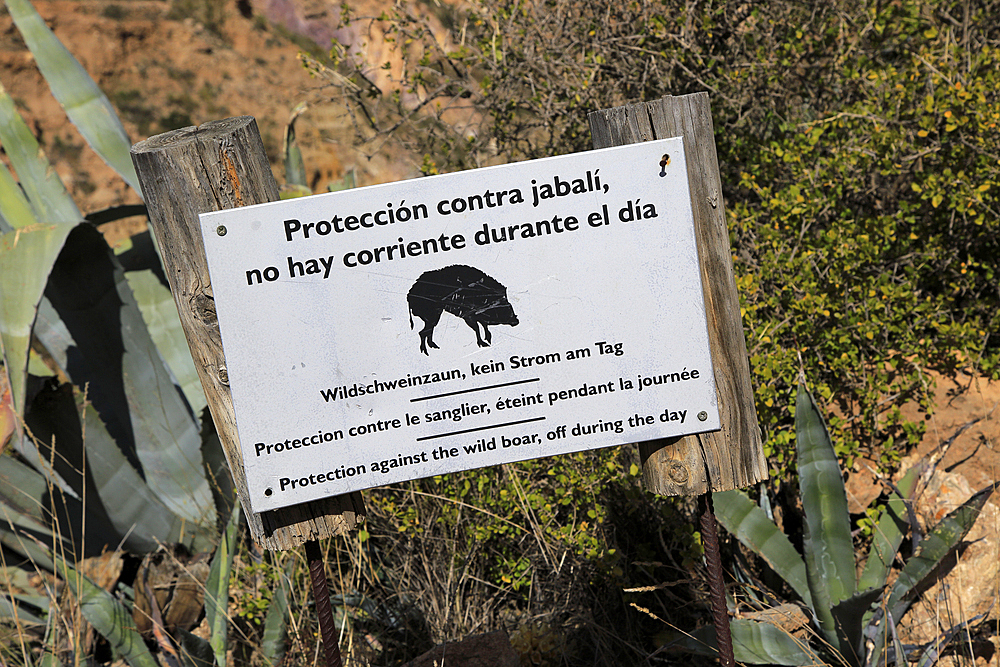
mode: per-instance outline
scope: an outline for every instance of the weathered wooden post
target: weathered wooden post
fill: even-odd
[[[645,488],[662,495],[698,495],[703,537],[705,541],[715,620],[722,662],[726,665],[734,665],[724,594],[716,524],[712,511],[711,492],[745,487],[766,479],[767,471],[755,409],[738,296],[732,266],[731,253],[708,93],[698,93],[597,111],[589,115],[594,148],[604,148],[672,137],[683,138],[708,330],[722,429],[714,432],[639,443]]]
[[[150,224],[158,244],[181,321],[254,541],[269,550],[284,550],[343,533],[355,527],[365,509],[359,492],[336,496],[260,513],[251,510],[218,321],[198,217],[202,213],[279,200],[278,191],[254,118],[237,117],[165,133],[135,144],[131,151],[149,213]],[[332,634],[334,644],[325,648],[336,651],[336,635]]]

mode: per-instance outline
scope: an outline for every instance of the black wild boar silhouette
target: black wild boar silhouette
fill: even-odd
[[[438,324],[442,312],[446,311],[464,320],[476,333],[478,345],[483,348],[489,346],[492,338],[488,325],[503,325],[518,326],[518,320],[507,298],[507,288],[478,269],[463,265],[454,265],[422,273],[409,291],[407,296],[412,330],[414,315],[424,321],[424,326],[420,333],[420,351],[427,355],[429,347],[439,349],[432,339],[434,327]],[[482,324],[483,336],[478,330]]]

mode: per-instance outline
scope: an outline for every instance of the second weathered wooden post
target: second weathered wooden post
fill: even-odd
[[[683,137],[711,352],[722,427],[720,431],[674,439],[658,440],[640,443],[644,483],[647,489],[662,495],[700,495],[710,490],[721,491],[749,486],[767,478],[767,470],[753,398],[747,353],[733,268],[708,93],[698,93],[597,111],[589,116],[595,149],[672,137]]]
[[[683,138],[702,286],[721,423],[721,431],[639,443],[644,485],[649,490],[662,495],[698,495],[700,523],[705,550],[721,662],[728,667],[735,664],[726,606],[716,523],[712,507],[711,492],[746,487],[767,478],[767,470],[755,408],[741,314],[735,281],[708,93],[699,93],[596,111],[589,116],[595,149],[673,137]]]

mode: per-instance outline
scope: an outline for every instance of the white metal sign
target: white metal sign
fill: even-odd
[[[205,214],[201,221],[252,507],[257,512],[393,482],[574,451],[713,430],[720,426],[681,138],[669,139]]]

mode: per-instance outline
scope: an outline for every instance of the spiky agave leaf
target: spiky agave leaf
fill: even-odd
[[[859,665],[863,663],[866,652],[864,638],[864,632],[865,624],[874,603],[880,599],[883,593],[883,588],[879,587],[858,592],[849,598],[840,602],[831,609],[831,613],[835,621],[840,639],[840,653],[848,665]]]
[[[62,548],[66,543],[45,524],[36,520],[30,511],[22,511],[22,507],[31,503],[26,494],[18,497],[9,490],[4,490],[0,496],[0,545],[21,557],[24,562],[39,570],[54,571],[54,564],[49,555],[49,548]],[[3,465],[0,465],[0,481],[10,483],[10,468],[3,459],[14,460],[6,456],[0,456]]]
[[[234,508],[229,522],[217,547],[206,583],[205,609],[210,635],[209,641],[218,664],[225,664],[228,642],[228,598],[230,575],[235,549],[241,510],[237,503]]]
[[[712,493],[716,517],[720,524],[760,557],[795,590],[808,606],[812,608],[812,599],[807,579],[805,562],[788,539],[766,515],[764,511],[743,492],[739,490]]]
[[[973,527],[983,507],[995,489],[994,484],[975,494],[945,517],[921,542],[917,552],[907,561],[889,592],[888,599],[883,603],[886,615],[891,619],[902,619],[924,582],[933,575],[940,564],[957,546]],[[873,667],[881,663],[886,641],[885,619],[874,636],[874,646],[870,654],[869,664]]]
[[[116,254],[150,335],[162,357],[170,369],[196,417],[200,415],[207,403],[180,321],[175,303],[168,286],[152,235],[148,232],[131,237],[128,244],[116,249]]]
[[[77,559],[122,545],[128,550],[139,553],[155,549],[159,542],[190,542],[205,531],[175,515],[150,488],[107,431],[96,410],[67,384],[58,386],[54,383],[44,389],[33,402],[26,421],[38,441],[24,439],[36,449],[24,453],[33,467],[28,468],[10,459],[3,462],[4,468],[17,465],[22,469],[9,476],[10,484],[0,494],[5,503],[27,515],[34,506],[46,510],[41,514],[43,524],[57,526],[70,544],[65,549]],[[209,540],[205,537],[199,537],[202,546]]]
[[[261,644],[261,654],[266,663],[273,667],[280,665],[284,657],[287,646],[287,623],[289,616],[289,609],[291,578],[295,563],[295,558],[288,558],[287,562],[279,581],[278,588],[274,593],[266,614]]]
[[[32,322],[50,269],[73,226],[82,220],[81,214],[21,116],[17,112],[13,101],[0,83],[0,143],[20,178],[20,188],[4,165],[0,165],[0,211],[4,234],[0,251],[0,332],[2,336],[5,362],[12,387],[15,409],[23,416],[25,405],[25,381]]]
[[[840,467],[825,424],[810,393],[801,383],[798,389],[795,418],[797,459],[801,494],[805,518],[805,538],[803,542],[808,579],[816,614],[825,637],[832,646],[840,648],[836,622],[831,611],[833,606],[853,596],[856,591],[855,563],[845,488]]]
[[[88,405],[85,409],[87,434],[87,459],[96,489],[104,506],[119,532],[127,537],[125,544],[137,552],[154,551],[159,541],[193,543],[193,549],[204,549],[213,539],[213,527],[192,523],[174,513],[138,473],[121,453],[114,441],[102,427],[103,423],[94,408]]]
[[[772,665],[804,666],[820,666],[826,664],[810,646],[808,642],[794,636],[785,630],[769,622],[761,622],[748,619],[731,619],[730,624],[735,659],[741,663]],[[716,633],[714,625],[707,625],[685,636],[676,636],[670,644],[692,653],[714,657],[718,655]]]
[[[177,644],[177,651],[182,667],[216,667],[215,657],[209,643],[204,639],[181,628],[175,628],[173,634]]]
[[[129,540],[152,547],[156,540],[184,535],[205,540],[200,548],[209,549],[215,522],[214,502],[201,464],[199,427],[193,413],[176,390],[174,382],[150,338],[133,297],[99,233],[87,226],[77,226],[78,212],[8,97],[0,94],[0,137],[31,201],[25,200],[5,169],[0,177],[0,186],[19,194],[0,204],[5,220],[14,220],[20,227],[3,236],[0,254],[0,331],[17,413],[27,415],[26,370],[32,331],[61,371],[79,387],[87,387],[105,423],[95,422],[90,430],[95,442],[104,442],[109,431],[134,470],[141,489],[128,498],[124,487],[104,486],[112,495],[93,505],[107,508],[123,531],[106,537],[110,545],[129,532],[139,516],[162,518],[153,521],[141,520]],[[28,439],[20,439],[19,449],[53,483],[69,493],[82,493],[83,486],[70,486],[46,464],[50,457],[40,455]],[[42,225],[25,223],[43,216],[66,223]],[[58,463],[74,458],[73,452],[61,451],[51,458]],[[154,503],[145,511],[137,512],[133,502],[146,499]]]
[[[70,565],[56,553],[54,557],[58,573],[73,593],[85,618],[109,643],[116,653],[122,656],[131,667],[158,667],[158,663],[150,652],[140,634],[135,630],[131,615],[128,610],[113,596]]]
[[[87,387],[87,395],[111,436],[161,504],[189,523],[191,531],[203,530],[210,536],[215,526],[214,501],[204,472],[198,423],[179,391],[148,333],[136,303],[121,270],[100,234],[88,226],[80,226],[70,235],[49,276],[46,293],[51,309],[43,301],[34,332],[53,359],[77,387]]]
[[[876,628],[868,628],[877,608],[872,604],[883,596],[886,579],[904,535],[906,526],[906,501],[893,491],[887,506],[883,508],[873,528],[873,540],[864,571],[858,580],[858,593],[832,607],[832,614],[842,639],[841,651],[848,656],[849,664],[861,664],[866,654],[865,638],[873,633],[884,633],[888,626],[884,623]],[[914,466],[904,477],[896,488],[908,499],[913,491],[920,472],[920,466]],[[882,645],[885,636],[876,636],[876,645]]]
[[[5,595],[0,597],[0,619],[10,620],[31,625],[45,625],[45,619],[26,608],[30,606],[39,609],[39,613],[44,613],[40,610],[48,608],[48,598],[41,596],[28,596],[11,593],[9,598]]]
[[[13,101],[0,83],[0,141],[16,173],[33,211],[35,221],[43,223],[80,222],[84,218],[49,162],[21,116],[17,112]],[[13,227],[15,221],[7,220]]]
[[[0,456],[0,524],[10,526],[17,523],[23,518],[28,520],[41,531],[36,537],[52,538],[52,531],[47,527],[52,510],[52,504],[49,495],[51,487],[44,476],[11,456]]]
[[[891,493],[887,505],[883,507],[873,528],[873,538],[864,570],[858,581],[858,589],[880,588],[884,586],[890,569],[906,531],[907,523],[906,519],[907,513],[906,503],[910,500],[920,474],[920,466],[914,466],[904,476],[896,487],[903,496],[898,495],[895,491]]]
[[[917,465],[910,468],[890,495],[887,505],[882,509],[873,529],[873,539],[863,573],[859,578],[859,589],[874,588],[883,593],[888,575],[906,531],[908,514],[907,505],[914,491],[923,466]],[[865,612],[860,624],[862,636],[856,643],[858,650],[863,652],[864,636],[868,634],[874,637],[874,643],[880,653],[885,643],[886,623],[882,623],[877,627],[872,627],[872,621],[877,610],[873,608]]]
[[[34,224],[16,229],[0,237],[0,336],[3,342],[4,360],[9,375],[14,406],[17,413],[24,415],[27,368],[32,329],[37,309],[45,288],[50,271],[76,223],[57,223],[53,224]]]
[[[287,185],[305,188],[307,195],[311,193],[306,175],[306,171],[302,154],[296,140],[295,123],[298,117],[307,110],[308,106],[304,101],[294,108],[285,130],[283,146],[283,157],[285,172],[285,180]]]
[[[916,553],[905,564],[892,588],[887,605],[895,618],[901,618],[912,602],[913,594],[924,580],[932,573],[946,556],[950,554],[971,529],[978,518],[983,507],[996,488],[994,484],[978,492],[940,521],[930,533],[921,541]]]
[[[51,31],[28,0],[6,0],[6,4],[14,21],[55,97],[88,143],[136,192],[140,193],[139,182],[130,158],[130,141],[112,105],[87,72]]]
[[[5,234],[13,229],[22,228],[37,224],[37,220],[34,213],[23,192],[5,165],[0,162],[0,234]]]

